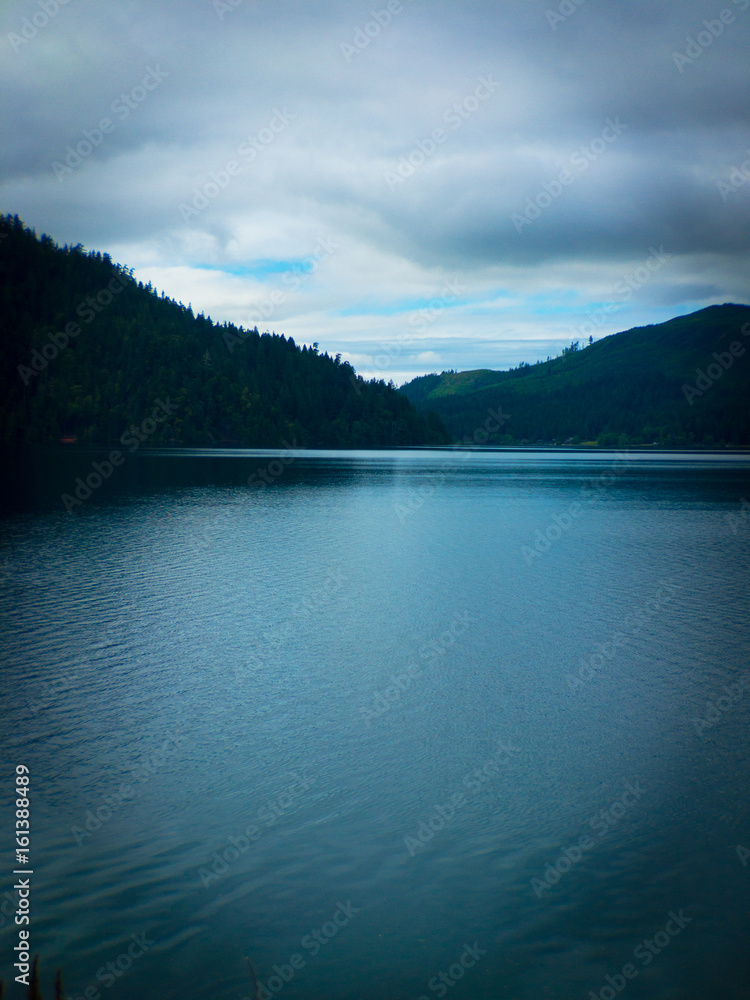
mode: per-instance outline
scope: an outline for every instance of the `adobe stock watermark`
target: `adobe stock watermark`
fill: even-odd
[[[460,295],[467,290],[465,286],[461,285],[456,278],[446,282],[441,294],[438,298],[431,300],[428,306],[416,310],[409,316],[408,325],[414,328],[415,333],[425,332],[430,324],[434,323],[441,314],[447,307],[456,303]]]
[[[13,50],[16,54],[25,46],[29,44],[49,23],[58,13],[61,7],[67,6],[70,0],[39,0],[37,5],[39,9],[30,16],[23,19],[19,30],[20,34],[12,32],[8,34],[8,40]]]
[[[423,667],[412,659],[403,672],[391,676],[392,683],[370,696],[371,706],[360,707],[360,713],[369,729],[372,720],[382,716],[401,700],[402,693],[410,689],[413,681],[423,676]],[[422,645],[418,655],[420,660],[425,661],[427,666],[433,666],[435,661],[446,653],[468,629],[471,624],[475,624],[479,621],[469,612],[465,611],[453,616],[446,629],[435,639]]]
[[[301,617],[306,618],[319,613],[328,605],[336,593],[340,591],[348,577],[338,568],[327,570],[323,578],[310,593],[298,600],[291,606],[290,613],[285,621],[276,627],[264,629],[258,636],[266,643],[263,647],[257,646],[248,654],[246,666],[264,669],[276,655],[276,651],[293,633],[296,627],[296,619]]]
[[[418,487],[410,488],[408,497],[405,502],[395,501],[393,505],[401,523],[421,509],[429,498],[435,494],[460,468],[459,462],[468,462],[471,457],[470,452],[463,449],[485,446],[512,416],[504,414],[500,405],[497,410],[489,408],[487,418],[482,426],[475,429],[472,435],[467,435],[460,441],[454,442],[451,449],[459,452],[459,457],[441,464],[439,470],[424,477],[429,483]]]
[[[35,715],[41,711],[45,711],[58,701],[63,700],[70,694],[77,690],[81,677],[81,670],[77,668],[50,679],[42,681],[33,700],[27,699],[29,710]]]
[[[234,178],[242,174],[244,169],[255,161],[260,153],[268,149],[278,137],[297,116],[284,109],[274,108],[267,124],[254,135],[249,136],[237,146],[236,154],[240,159],[230,159],[219,170],[210,172],[208,181],[193,189],[192,201],[181,201],[177,208],[184,222],[188,222],[207,208],[219,195],[222,191],[227,189]]]
[[[289,775],[295,780],[286,786],[257,810],[252,820],[239,835],[233,835],[228,838],[226,845],[221,846],[214,851],[208,861],[198,869],[197,876],[201,885],[206,888],[226,875],[232,865],[250,849],[251,845],[259,841],[266,829],[270,829],[282,818],[293,812],[304,792],[309,790],[315,779],[292,771]]]
[[[11,926],[15,924],[15,917],[18,911],[18,897],[17,892],[12,894],[6,890],[2,894],[4,898],[0,904],[0,930],[5,926],[7,921]]]
[[[190,555],[194,556],[205,553],[216,539],[218,533],[226,527],[226,519],[221,516],[213,516],[207,519],[202,519],[194,514],[186,514],[186,520],[192,523],[187,535],[180,543],[183,550],[188,551]]]
[[[126,457],[120,450],[113,450],[103,462],[94,461],[91,465],[92,471],[86,476],[85,480],[81,477],[76,477],[74,495],[65,492],[60,498],[67,512],[71,513],[85,501],[113,475],[115,469],[124,465]],[[121,435],[120,442],[132,454],[150,437],[155,433],[161,423],[166,422],[179,407],[175,404],[171,403],[168,396],[166,401],[158,400],[150,416],[146,418],[138,425],[133,424]]]
[[[728,512],[725,516],[725,522],[733,534],[736,535],[741,525],[750,522],[750,503],[747,499],[743,497],[740,502],[740,513]]]
[[[219,20],[223,20],[227,13],[230,13],[235,10],[244,3],[244,0],[213,0],[212,5],[218,16]]]
[[[69,346],[71,340],[79,336],[82,331],[80,324],[70,320],[62,331],[50,333],[46,342],[40,348],[32,350],[29,365],[17,365],[17,371],[25,386],[35,377],[45,370],[50,362],[55,360],[59,354]],[[129,279],[123,273],[117,273],[106,286],[94,295],[89,295],[77,305],[75,313],[85,324],[89,324],[127,287]]]
[[[447,971],[442,971],[436,976],[431,978],[427,983],[427,987],[437,998],[444,998],[452,987],[461,980],[468,970],[474,968],[483,956],[487,954],[486,949],[481,949],[476,940],[473,945],[464,944],[463,949],[456,962],[450,965]],[[430,1000],[426,995],[422,995],[417,1000]]]
[[[401,158],[395,171],[389,170],[384,173],[384,180],[392,190],[414,175],[449,137],[450,133],[443,128],[439,127],[431,131],[430,136],[417,141],[412,151]],[[478,84],[473,93],[456,102],[443,113],[441,121],[455,133],[492,95],[500,85],[489,76],[478,77]]]
[[[81,847],[88,841],[126,805],[132,803],[138,795],[132,784],[124,782],[112,794],[103,796],[100,804],[87,810],[80,824],[71,825],[71,833],[77,845]],[[134,784],[146,783],[163,767],[168,755],[174,752],[175,747],[181,743],[183,738],[174,736],[168,732],[167,737],[157,751],[152,755],[143,754],[133,771],[132,780]]]
[[[687,36],[687,47],[684,53],[680,52],[672,52],[672,59],[680,74],[684,74],[686,65],[692,65],[707,49],[711,47],[716,39],[723,35],[727,27],[736,21],[736,11],[729,7],[725,7],[719,13],[716,19],[708,20],[704,19],[702,23],[703,29],[694,36]],[[750,5],[750,0],[731,0],[740,12],[746,11]]]
[[[673,254],[665,251],[663,244],[659,248],[649,247],[649,255],[644,262],[614,285],[611,293],[620,297],[620,301],[610,300],[598,308],[590,310],[586,313],[586,321],[570,331],[574,338],[585,338],[592,335],[599,329],[606,324],[609,318],[619,312],[634,294],[650,282],[666,263],[673,259]]]
[[[277,458],[270,460],[267,465],[257,468],[255,473],[251,473],[247,479],[247,484],[259,486],[265,488],[275,482],[295,460],[301,452],[296,447],[296,438],[291,445],[283,440],[284,450],[278,453]]]
[[[527,566],[531,566],[533,562],[549,551],[555,543],[568,533],[575,523],[587,510],[581,502],[574,501],[561,513],[552,515],[549,523],[544,530],[538,528],[533,545],[521,545],[521,551]],[[588,503],[602,498],[610,487],[629,469],[632,463],[627,453],[618,452],[610,466],[611,471],[602,473],[583,481],[579,489],[580,496]]]
[[[370,371],[374,370],[379,373],[387,371],[395,359],[400,357],[404,347],[413,347],[418,343],[417,335],[426,331],[430,324],[434,323],[446,309],[458,302],[459,296],[467,290],[456,278],[445,282],[441,294],[430,301],[428,305],[412,312],[407,321],[414,331],[398,335],[393,342],[379,345],[377,354],[371,356]],[[362,376],[352,374],[350,381],[357,394],[361,395]]]
[[[656,956],[660,955],[693,919],[684,915],[684,909],[680,908],[678,912],[670,911],[663,930],[659,930],[651,939],[644,938],[633,951],[633,957],[638,960],[643,968],[649,966]],[[613,1000],[626,989],[629,982],[637,978],[640,971],[633,962],[629,962],[613,975],[606,975],[604,984],[596,991],[589,991],[588,1000]]]
[[[569,166],[561,169],[556,178],[544,183],[535,197],[527,197],[524,211],[511,213],[510,219],[519,235],[539,219],[543,212],[551,206],[577,178],[581,176],[601,157],[629,126],[616,117],[614,121],[610,118],[605,119],[605,126],[600,135],[587,144],[580,147],[569,159]]]
[[[371,355],[369,365],[362,367],[369,373],[375,372],[371,377],[376,378],[387,372],[391,367],[394,361],[401,357],[403,349],[414,347],[417,342],[414,333],[404,333],[398,335],[394,340],[386,344],[379,344],[376,349],[378,353]],[[363,376],[353,373],[350,377],[350,383],[357,395],[362,395],[362,385],[367,381]]]
[[[352,905],[351,900],[347,899],[346,903],[338,902],[330,920],[325,922],[318,928],[314,928],[300,939],[300,952],[293,953],[286,964],[272,966],[274,974],[264,981],[254,981],[254,997],[243,997],[242,1000],[269,1000],[281,992],[286,984],[292,981],[296,974],[305,967],[309,959],[317,956],[325,946],[333,940],[341,930],[347,926],[360,909]],[[254,980],[255,975],[250,966]],[[309,952],[307,956],[302,952]]]
[[[462,790],[453,792],[445,803],[437,803],[427,818],[419,823],[413,835],[406,835],[403,839],[410,858],[423,848],[455,818],[457,814],[470,800],[471,796]],[[506,746],[499,742],[494,755],[462,779],[462,785],[474,795],[486,787],[486,783],[498,774],[504,765],[513,759],[513,755],[521,752],[518,748]]]
[[[703,718],[693,720],[693,724],[698,735],[702,736],[704,731],[712,728],[720,722],[726,713],[730,712],[743,697],[746,691],[750,689],[750,674],[746,674],[739,677],[736,682],[728,682],[722,686],[721,693],[706,701],[705,713]]]
[[[295,602],[291,610],[294,615],[306,617],[319,613],[333,595],[338,592],[349,578],[343,574],[342,569],[339,567],[334,570],[329,570],[322,585],[311,594]]]
[[[626,474],[632,465],[630,453],[626,452],[617,452],[613,461],[610,465],[610,472],[604,471],[597,476],[584,478],[579,489],[579,494],[589,503],[603,498],[610,487]]]
[[[562,850],[558,858],[553,862],[546,863],[544,874],[540,877],[533,877],[530,881],[530,886],[537,898],[541,898],[544,892],[553,888],[561,878],[583,859],[584,852],[592,850],[596,844],[595,838],[587,834],[580,836],[576,843]],[[645,793],[640,781],[627,783],[622,794],[588,820],[589,826],[600,839],[608,835],[632,809]]]
[[[715,352],[711,355],[715,361],[705,367],[705,371],[701,369],[696,370],[697,377],[694,385],[683,384],[682,391],[688,404],[692,406],[696,398],[700,398],[720,380],[726,371],[733,367],[736,359],[745,355],[746,348],[741,341],[735,340],[728,346],[728,350],[723,352]],[[750,322],[743,324],[740,331],[744,337],[750,337]]]
[[[50,166],[59,182],[79,168],[104,141],[105,136],[114,132],[118,123],[105,116],[98,122],[98,126],[82,130],[83,138],[76,143],[74,148],[70,143],[66,148],[64,162],[55,159]],[[137,84],[126,94],[122,94],[111,103],[110,112],[118,117],[120,122],[125,121],[133,111],[138,109],[150,94],[158,88],[169,73],[161,68],[160,64],[155,68],[148,66],[141,83]]]
[[[330,258],[342,246],[330,237],[319,237],[312,253],[281,276],[281,282],[285,285],[285,289],[274,289],[258,304],[254,305],[249,311],[248,322],[257,324],[269,320],[290,295],[297,291],[317,270],[319,266]],[[228,331],[223,332],[222,338],[231,354],[235,347],[255,331],[243,327],[235,334]]]
[[[648,600],[625,619],[620,629],[607,642],[597,645],[595,652],[587,658],[580,659],[577,673],[567,675],[568,688],[573,691],[578,689],[598,675],[608,663],[635,637],[640,634],[645,624],[661,611],[664,605],[672,601],[677,590],[682,589],[682,585],[674,583],[671,577],[669,581],[662,581],[653,598]]]
[[[18,576],[21,568],[20,565],[7,558],[0,559],[0,584],[4,585],[12,583]]]
[[[546,13],[547,20],[552,30],[556,31],[558,25],[565,22],[576,13],[587,0],[562,0],[556,10],[548,9]]]
[[[97,984],[103,985],[105,989],[109,989],[132,968],[133,964],[149,950],[156,942],[147,936],[150,932],[130,934],[130,942],[118,956],[99,968],[95,975],[95,982],[85,988],[81,993],[68,995],[66,1000],[100,1000],[102,994]]]
[[[730,172],[728,182],[721,180],[717,181],[717,187],[723,201],[726,202],[731,195],[737,193],[746,184],[750,181],[750,149],[748,149],[748,159],[738,166],[733,167]]]
[[[384,9],[370,12],[371,19],[355,30],[351,43],[344,42],[340,43],[340,49],[346,62],[350,63],[353,58],[369,47],[372,42],[379,37],[383,30],[390,25],[394,17],[404,13],[404,6],[401,0],[389,0]]]
[[[552,546],[566,533],[570,531],[576,519],[582,516],[584,512],[582,504],[577,501],[572,503],[561,513],[552,514],[550,522],[544,529],[537,529],[533,548],[528,545],[521,546],[521,551],[527,566],[532,565],[533,561],[549,551]]]

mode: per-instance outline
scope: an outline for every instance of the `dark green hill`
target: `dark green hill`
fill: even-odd
[[[59,248],[47,235],[39,238],[16,217],[0,217],[0,377],[4,416],[0,440],[4,444],[56,443],[65,438],[87,443],[116,443],[131,425],[148,424],[150,444],[277,446],[352,448],[443,443],[448,439],[438,421],[425,419],[398,390],[378,380],[364,381],[347,363],[280,336],[218,324],[134,280],[130,270],[112,262],[107,254],[85,252],[80,246]],[[167,404],[168,419],[158,422],[150,418],[160,399]]]
[[[567,349],[561,358],[504,372],[485,370],[422,376],[405,385],[401,390],[419,409],[437,412],[450,432],[462,439],[483,427],[490,408],[509,414],[500,443],[594,442],[602,446],[626,446],[654,443],[665,446],[750,446],[750,307],[728,304],[709,308],[665,323],[615,334],[579,350]]]

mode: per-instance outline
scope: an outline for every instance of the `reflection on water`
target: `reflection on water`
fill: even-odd
[[[750,848],[747,788],[748,624],[750,459],[729,455],[426,451],[367,453],[299,453],[283,464],[275,452],[145,453],[133,456],[69,515],[60,498],[102,455],[79,452],[11,456],[1,527],[2,759],[30,766],[33,794],[34,940],[48,970],[62,964],[69,996],[230,999],[253,995],[247,954],[265,991],[286,998],[584,998],[626,991],[629,998],[747,998],[747,868],[738,847]],[[0,910],[4,978],[17,930]],[[0,803],[10,827],[11,789],[6,781]]]

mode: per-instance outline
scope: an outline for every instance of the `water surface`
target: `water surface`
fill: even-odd
[[[81,452],[11,456],[1,524],[2,742],[5,778],[0,793],[2,829],[11,830],[11,766],[29,765],[33,792],[33,940],[48,973],[61,964],[71,999],[93,985],[106,998],[233,1000],[253,995],[244,956],[250,956],[260,981],[285,1000],[399,1000],[448,996],[453,1000],[582,1000],[621,988],[628,998],[747,1000],[748,868],[736,848],[750,848],[748,785],[750,458],[728,455],[525,452],[179,452],[136,453],[70,514],[61,500],[103,455]],[[2,974],[9,980],[16,930],[2,910]],[[2,892],[13,885],[10,836],[5,836]],[[249,475],[270,479],[269,486],[247,485]]]

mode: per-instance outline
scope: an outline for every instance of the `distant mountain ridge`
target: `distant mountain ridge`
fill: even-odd
[[[114,263],[107,254],[85,252],[82,247],[58,247],[49,236],[38,237],[16,216],[0,216],[0,384],[4,398],[0,444],[54,444],[64,441],[95,444],[122,443],[134,435],[150,444],[360,448],[448,443],[448,436],[437,419],[419,414],[403,394],[381,380],[363,380],[349,364],[308,347],[298,347],[291,338],[216,323],[135,280],[130,269]]]
[[[750,447],[750,306],[724,303],[661,324],[638,328],[610,336],[581,349],[567,349],[562,357],[508,371],[483,370],[425,375],[404,385],[400,390],[419,409],[436,413],[454,436],[464,439],[484,427],[490,408],[508,415],[501,432],[490,444],[582,443],[622,447],[654,444],[669,447]]]

